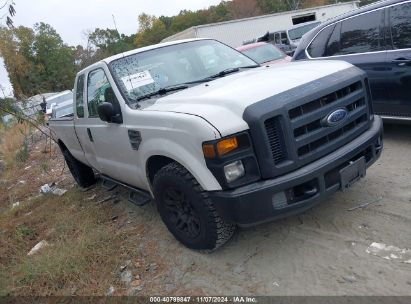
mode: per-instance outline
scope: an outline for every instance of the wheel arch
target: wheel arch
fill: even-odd
[[[145,165],[147,179],[150,189],[152,189],[153,180],[155,175],[160,169],[169,164],[173,162],[177,163],[183,167],[192,175],[196,178],[197,182],[201,185],[203,189],[208,190],[221,190],[220,186],[211,173],[207,168],[197,168],[197,170],[195,165],[190,166],[190,161],[184,162],[181,158],[159,154],[151,156],[147,158]],[[210,187],[213,188],[215,189],[210,189]]]
[[[68,150],[68,149],[67,147],[61,139],[59,139],[58,138],[57,143],[60,148],[62,152]]]
[[[170,163],[175,162],[179,163],[177,161],[169,157],[161,155],[154,155],[150,157],[149,157],[146,162],[146,175],[151,187],[153,182],[155,174],[163,167],[169,164]]]

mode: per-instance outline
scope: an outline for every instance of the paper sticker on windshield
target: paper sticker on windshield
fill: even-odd
[[[132,91],[133,89],[153,83],[154,83],[154,81],[149,71],[147,70],[138,73],[126,76],[121,78],[127,90],[128,91]]]

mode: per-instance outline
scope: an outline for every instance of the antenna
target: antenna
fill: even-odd
[[[116,32],[117,30],[119,40],[121,40],[121,37],[119,32],[117,26],[115,18],[115,16],[116,15],[112,14],[113,21]],[[127,67],[126,66],[126,70],[129,77],[130,79],[130,75],[131,76],[129,71]],[[124,57],[125,59],[125,55],[124,52],[121,53],[123,59]],[[137,104],[136,103],[136,108],[138,108],[141,106]]]
[[[117,26],[115,18],[115,16],[116,15],[112,14],[113,21],[115,29],[117,32],[120,40],[121,37],[119,32]]]

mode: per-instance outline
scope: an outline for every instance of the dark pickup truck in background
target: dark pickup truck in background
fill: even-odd
[[[379,2],[340,16],[323,23],[305,35],[302,39],[293,57],[293,61],[308,59],[316,60],[323,59],[344,60],[362,69],[367,73],[371,89],[375,113],[382,116],[383,120],[407,122],[411,124],[411,0],[389,0]]]

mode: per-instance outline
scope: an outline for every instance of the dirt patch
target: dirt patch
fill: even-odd
[[[402,263],[396,260],[388,260],[367,253],[367,248],[375,241],[403,248],[411,248],[411,163],[408,158],[411,147],[411,128],[406,126],[385,126],[385,149],[383,155],[367,173],[367,177],[345,193],[339,192],[326,201],[303,214],[253,228],[240,231],[228,244],[213,254],[205,255],[188,250],[175,241],[165,228],[152,205],[137,209],[131,218],[148,228],[149,233],[141,236],[129,236],[144,244],[156,240],[160,258],[163,264],[160,276],[154,279],[152,287],[146,290],[146,294],[161,292],[167,294],[239,294],[262,295],[411,295],[410,282],[411,264]],[[362,205],[366,205],[360,208],[353,208]]]

